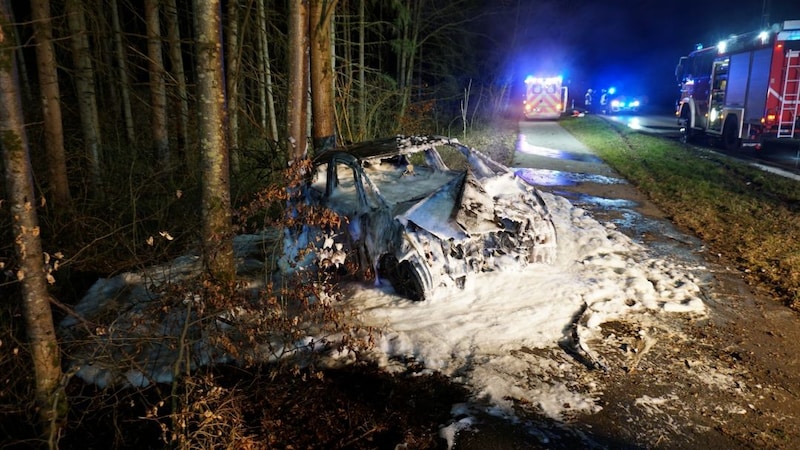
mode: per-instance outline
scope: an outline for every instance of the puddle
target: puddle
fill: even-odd
[[[524,168],[517,168],[513,170],[515,174],[530,184],[538,186],[573,186],[582,183],[611,184],[627,184],[626,180],[594,174],[584,173],[568,172],[546,169]]]
[[[611,198],[607,198],[573,192],[564,191],[560,192],[553,192],[569,199],[572,203],[585,209],[587,205],[592,205],[592,209],[596,208],[603,209],[610,209],[633,208],[639,206],[638,202],[629,199]]]
[[[602,163],[603,161],[595,155],[590,153],[569,152],[552,148],[534,145],[529,143],[524,134],[520,134],[517,144],[517,151],[525,154],[534,155],[564,160],[597,163]]]

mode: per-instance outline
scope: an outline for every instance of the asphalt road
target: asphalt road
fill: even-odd
[[[703,243],[676,230],[665,214],[589,149],[567,132],[556,121],[544,121],[534,122],[524,121],[519,123],[520,135],[512,166],[520,177],[541,189],[567,198],[574,204],[588,211],[602,222],[610,222],[637,242],[649,246],[660,255],[672,258],[678,256],[691,260],[695,259],[697,250]]]

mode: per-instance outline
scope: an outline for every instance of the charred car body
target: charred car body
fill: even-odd
[[[364,272],[373,274],[378,282],[388,279],[397,293],[414,300],[430,299],[437,289],[448,287],[463,288],[467,274],[535,263],[552,263],[556,256],[556,234],[546,206],[535,188],[517,177],[508,168],[448,137],[398,137],[327,151],[314,159],[315,174],[308,193],[312,201],[328,207],[346,218],[346,229],[339,230],[336,240]],[[438,149],[447,149],[444,159]],[[454,168],[448,167],[445,158]]]

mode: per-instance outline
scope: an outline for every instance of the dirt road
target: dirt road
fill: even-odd
[[[567,197],[574,204],[590,212],[599,222],[610,222],[635,241],[646,246],[657,256],[693,267],[710,313],[702,320],[678,315],[663,315],[639,322],[628,321],[603,324],[603,338],[587,344],[608,362],[608,371],[586,369],[574,374],[581,386],[591,386],[603,408],[594,414],[578,414],[558,423],[533,414],[524,417],[527,433],[501,424],[463,441],[459,448],[640,448],[677,449],[800,448],[800,321],[795,313],[748,287],[720,256],[709,253],[701,241],[675,228],[658,208],[554,122],[522,122],[520,142],[512,166],[516,168],[532,168],[521,172],[543,189]],[[533,354],[529,357],[554,357]]]

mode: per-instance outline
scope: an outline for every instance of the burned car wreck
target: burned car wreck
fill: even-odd
[[[556,233],[545,204],[535,188],[514,175],[509,169],[477,151],[446,137],[397,137],[334,149],[315,157],[313,179],[308,190],[309,199],[334,211],[346,218],[344,227],[336,233],[337,246],[344,249],[363,274],[374,276],[377,283],[388,280],[398,294],[414,300],[428,300],[441,288],[463,288],[468,274],[538,263],[549,264],[556,258]]]

